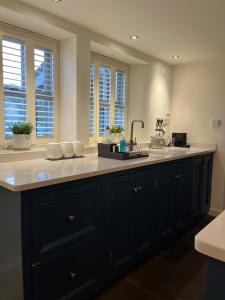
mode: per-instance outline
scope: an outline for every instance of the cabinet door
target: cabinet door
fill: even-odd
[[[210,206],[211,194],[212,177],[213,161],[213,155],[208,155],[204,157],[203,165],[202,184],[202,212],[203,214],[207,214],[208,211]]]
[[[193,158],[192,163],[192,197],[191,214],[192,218],[195,218],[201,215],[202,203],[202,174],[203,158],[201,157],[196,157],[198,158]]]
[[[189,219],[191,206],[191,182],[190,178],[191,170],[191,161],[184,161],[186,162],[177,163],[176,168],[176,172],[174,177],[175,193],[175,202],[176,224],[176,231],[180,232],[187,227]]]
[[[32,268],[33,294],[33,300],[51,300],[74,299],[87,299],[87,295],[93,293],[98,280],[98,271],[100,262],[99,259],[99,241],[95,238],[86,240],[76,245],[64,252],[56,255]]]
[[[100,181],[86,183],[75,185],[72,187],[66,189],[64,188],[46,193],[41,193],[32,197],[31,204],[31,238],[33,259],[33,263],[50,255],[53,255],[56,250],[59,251],[73,244],[96,234],[99,234],[100,226],[101,193]]]
[[[139,254],[147,252],[155,248],[156,244],[157,232],[157,218],[156,195],[156,172],[154,168],[153,170],[137,173],[136,178],[136,183],[135,187],[137,188],[135,195],[135,244],[137,253]]]
[[[162,243],[169,240],[173,237],[174,232],[175,218],[175,203],[174,180],[174,166],[162,166],[159,171],[158,178],[158,184],[157,182],[158,190],[158,201],[159,221],[160,239]]]
[[[112,191],[109,208],[110,214],[110,252],[111,262],[114,270],[121,268],[127,264],[131,259],[133,252],[133,233],[134,229],[133,222],[133,208],[134,192],[132,191],[133,183],[133,175],[126,174],[113,177]]]

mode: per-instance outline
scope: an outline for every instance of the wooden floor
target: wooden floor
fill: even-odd
[[[206,217],[186,233],[186,234],[171,245],[164,249],[157,255],[135,269],[122,279],[94,299],[99,300],[180,300],[203,300],[204,284],[206,269],[206,257],[202,255],[194,250],[194,236],[213,219],[210,217]]]

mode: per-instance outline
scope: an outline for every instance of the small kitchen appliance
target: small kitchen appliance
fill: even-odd
[[[161,148],[166,147],[166,142],[164,137],[165,133],[165,132],[163,128],[163,119],[159,119],[159,117],[156,121],[156,125],[155,132],[156,130],[156,135],[151,137],[150,148]]]
[[[174,133],[173,131],[172,135],[172,139],[174,139],[174,146],[177,147],[182,147],[186,148],[190,145],[187,145],[187,133]]]

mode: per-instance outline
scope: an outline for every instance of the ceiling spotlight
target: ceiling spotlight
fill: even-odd
[[[180,58],[180,56],[178,55],[173,55],[172,58],[176,60]]]
[[[130,35],[130,37],[132,40],[136,40],[140,38],[139,35]]]
[[[53,0],[53,2],[61,2],[63,0]]]

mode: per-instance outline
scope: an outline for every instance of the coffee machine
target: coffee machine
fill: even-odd
[[[187,144],[187,133],[177,133],[173,132],[172,135],[172,139],[174,139],[174,146],[177,147],[182,147],[187,148],[190,146],[188,145]]]

